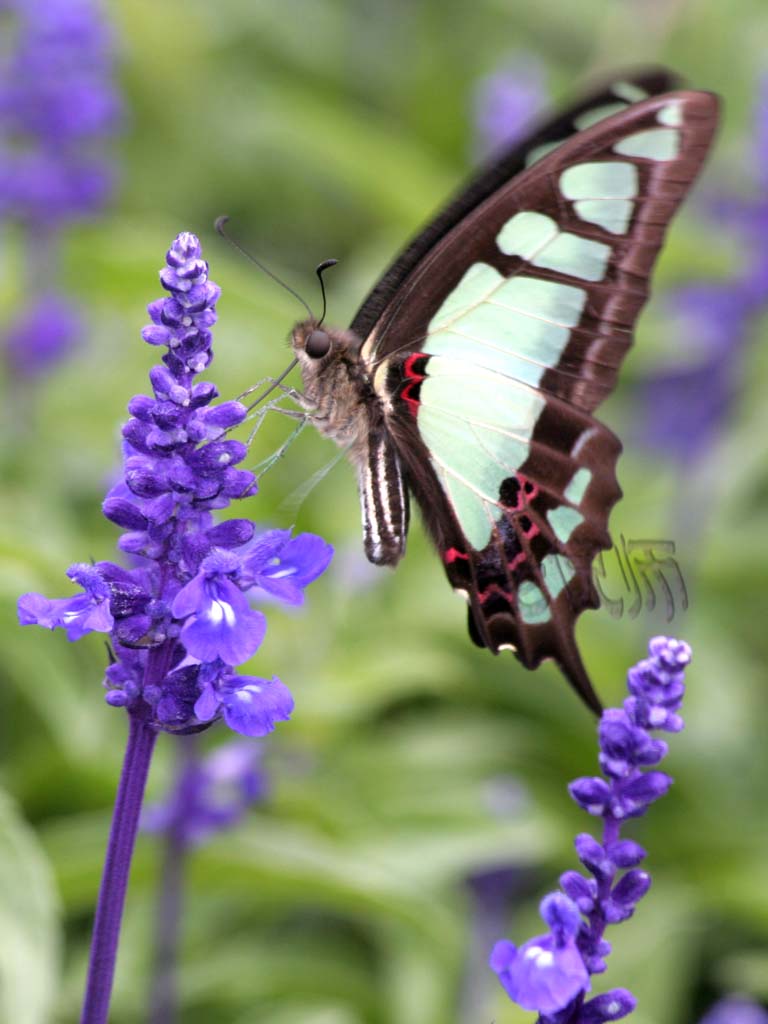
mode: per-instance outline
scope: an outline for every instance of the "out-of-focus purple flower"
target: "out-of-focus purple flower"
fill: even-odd
[[[649,656],[628,671],[629,696],[621,708],[606,709],[599,723],[600,766],[605,776],[577,778],[568,788],[573,799],[589,814],[604,819],[601,841],[584,832],[575,839],[576,854],[589,875],[569,870],[560,877],[561,890],[544,898],[540,913],[551,931],[518,947],[505,939],[496,944],[489,962],[511,999],[524,1008],[539,1011],[539,1024],[596,1024],[620,1019],[634,1010],[635,1000],[629,991],[617,988],[585,1002],[592,975],[605,972],[610,945],[604,938],[605,927],[628,919],[650,887],[650,875],[638,867],[645,857],[644,849],[632,840],[620,838],[620,830],[625,819],[642,816],[653,802],[667,792],[672,780],[666,773],[651,769],[667,754],[667,743],[650,735],[651,729],[677,733],[684,726],[678,712],[685,691],[684,672],[692,654],[686,643],[660,636],[649,643]]]
[[[638,421],[637,442],[687,465],[707,452],[718,438],[743,388],[745,355],[756,318],[765,311],[768,300],[768,86],[768,74],[761,80],[754,116],[754,178],[757,189],[753,199],[721,197],[708,203],[708,214],[721,230],[725,224],[734,229],[746,251],[740,272],[728,280],[685,286],[670,296],[667,305],[674,328],[669,336],[685,338],[687,358],[670,360],[666,366],[642,379],[637,386]]]
[[[546,104],[548,98],[543,65],[532,57],[521,56],[507,62],[502,68],[482,78],[476,87],[474,101],[474,119],[477,155],[487,157],[519,140]]]
[[[173,834],[177,843],[183,846],[199,845],[217,833],[232,827],[240,821],[250,806],[264,799],[269,789],[268,779],[262,764],[262,749],[256,742],[232,741],[221,746],[203,758],[198,757],[194,748],[184,752],[173,788],[164,802],[147,807],[142,816],[141,824],[146,831]],[[179,742],[188,745],[194,737],[180,737]]]
[[[119,129],[123,106],[112,79],[113,44],[101,5],[93,0],[11,0],[4,18],[6,31],[13,42],[0,65],[0,130],[4,168],[0,185],[0,211],[7,217],[45,225],[95,212],[102,207],[112,189],[112,163],[103,153],[104,140]]]
[[[707,286],[696,285],[681,289],[669,299],[671,321],[677,325],[675,335],[690,339],[699,354],[694,359],[672,365],[649,375],[639,382],[636,393],[638,403],[643,412],[637,437],[639,444],[686,464],[711,449],[733,408],[743,385],[743,358],[745,346],[749,338],[751,321],[759,310],[747,293],[752,284],[745,280]]]
[[[31,304],[20,312],[18,319],[9,327],[5,340],[6,354],[9,370],[15,379],[21,378],[32,379],[66,357],[76,345],[82,328],[77,311],[67,299],[54,293],[44,294],[32,298]]]
[[[710,1009],[701,1019],[699,1024],[768,1024],[768,1011],[749,999],[737,996],[731,996],[721,1000]]]
[[[100,212],[112,193],[114,184],[113,163],[106,150],[107,141],[121,126],[123,105],[113,81],[113,43],[101,3],[96,0],[5,0],[0,9],[0,34],[4,42],[0,58],[0,219],[20,222],[26,274],[23,289],[30,305],[16,310],[9,324],[4,327],[2,344],[12,379],[20,381],[36,379],[67,356],[80,335],[79,317],[69,300],[57,292],[59,234],[67,223]]]
[[[64,628],[70,641],[95,631],[111,634],[114,661],[106,670],[107,701],[151,723],[156,730],[194,732],[221,718],[235,731],[252,737],[264,735],[292,714],[293,698],[281,681],[236,674],[235,668],[254,655],[265,635],[266,621],[263,613],[251,607],[247,594],[263,587],[291,603],[303,601],[303,589],[328,566],[333,549],[320,538],[306,533],[291,539],[289,531],[269,531],[254,540],[254,524],[243,518],[214,523],[211,513],[257,491],[254,474],[236,467],[248,451],[242,443],[224,438],[228,429],[243,421],[248,410],[238,402],[212,404],[218,393],[214,385],[194,380],[209,363],[219,289],[210,279],[196,236],[184,232],[174,240],[160,276],[169,296],[148,306],[153,323],[142,332],[148,344],[164,347],[163,364],[149,371],[154,396],[137,395],[128,403],[132,417],[124,427],[124,472],[103,503],[104,516],[125,530],[118,545],[134,559],[131,570],[110,562],[73,566],[68,574],[83,590],[72,597],[52,601],[38,594],[25,594],[18,603],[21,623]]]

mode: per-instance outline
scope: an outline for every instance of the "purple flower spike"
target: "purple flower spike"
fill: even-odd
[[[141,717],[157,730],[182,733],[195,732],[222,718],[232,730],[250,737],[262,736],[290,717],[294,701],[281,681],[236,675],[235,669],[255,655],[266,633],[266,616],[248,600],[267,591],[292,604],[302,603],[304,588],[327,568],[333,549],[318,536],[273,530],[254,538],[254,524],[242,518],[214,522],[212,513],[257,490],[252,472],[236,468],[248,452],[245,445],[224,435],[243,420],[247,411],[239,402],[214,403],[218,393],[214,385],[195,378],[212,360],[212,332],[220,290],[210,279],[197,236],[184,232],[172,242],[160,278],[169,295],[149,305],[153,325],[143,331],[146,342],[165,349],[162,362],[149,372],[152,395],[136,395],[129,403],[130,418],[123,429],[124,474],[104,500],[103,515],[126,531],[117,543],[133,560],[130,570],[110,562],[73,566],[69,574],[82,590],[71,598],[51,600],[37,594],[25,594],[18,603],[21,624],[64,629],[71,641],[93,631],[110,634],[115,661],[105,670],[106,701]]]
[[[100,152],[104,140],[120,127],[122,104],[111,78],[112,45],[100,5],[91,0],[52,0],[43,2],[9,0],[8,6],[15,17],[12,48],[0,74],[0,97],[4,134],[19,143],[4,154],[3,194],[4,212],[24,220],[45,224],[91,213],[102,206],[111,186],[111,167]]]
[[[318,537],[274,530],[254,542],[255,525],[243,518],[214,522],[213,513],[228,507],[232,500],[256,494],[254,473],[236,467],[247,454],[247,446],[226,436],[248,413],[238,401],[215,404],[216,386],[195,379],[212,361],[212,332],[220,290],[210,279],[197,237],[185,231],[173,241],[159,276],[168,295],[148,306],[153,323],[143,334],[148,343],[163,350],[162,363],[149,372],[152,395],[133,396],[123,433],[123,474],[102,503],[105,517],[126,531],[117,546],[131,556],[129,569],[108,561],[72,565],[67,574],[81,590],[75,596],[51,600],[39,594],[24,594],[17,603],[20,624],[64,629],[70,641],[96,631],[110,635],[109,658],[104,680],[107,704],[127,711],[129,731],[94,922],[81,1024],[107,1024],[122,913],[146,780],[158,732],[194,735],[220,719],[238,734],[262,737],[291,716],[294,698],[280,680],[237,674],[236,669],[256,652],[265,636],[266,618],[248,600],[264,593],[261,577],[287,600],[298,604],[306,586],[326,569],[333,550]],[[157,963],[171,963],[181,874],[178,853],[192,840],[175,819],[169,811],[169,867],[161,896],[163,928]],[[155,978],[157,1021],[175,1017],[162,969]],[[204,828],[239,815],[241,803],[209,812]],[[79,11],[78,0],[49,0],[56,11]],[[256,780],[248,787],[251,797],[260,790]]]
[[[36,381],[70,353],[82,333],[78,311],[57,288],[60,232],[70,223],[101,211],[113,190],[113,169],[105,145],[121,126],[122,103],[112,80],[112,43],[101,3],[91,0],[6,0],[2,5],[2,58],[0,62],[0,219],[19,223],[24,264],[22,295],[31,296],[2,330],[2,344],[9,372],[15,381]]]
[[[639,868],[646,852],[636,841],[619,837],[625,819],[644,815],[649,805],[667,791],[673,780],[663,772],[645,770],[666,755],[666,744],[648,734],[649,727],[678,732],[683,723],[677,714],[685,691],[683,676],[692,654],[687,644],[670,638],[656,637],[649,642],[649,657],[628,671],[629,696],[622,708],[606,709],[599,724],[600,764],[607,778],[586,777],[575,780],[569,787],[572,798],[591,815],[604,819],[602,841],[585,832],[575,838],[576,855],[593,878],[569,870],[560,877],[561,890],[543,899],[540,910],[551,934],[532,939],[519,948],[505,939],[495,945],[490,964],[510,998],[522,1008],[539,1011],[538,1024],[593,1024],[622,1019],[636,1008],[632,993],[618,988],[585,1002],[592,975],[605,972],[611,947],[604,937],[606,926],[628,920],[651,886],[650,874]]]

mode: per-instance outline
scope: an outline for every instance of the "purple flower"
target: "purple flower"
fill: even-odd
[[[31,304],[22,310],[16,320],[8,329],[5,340],[6,356],[11,373],[17,378],[33,379],[67,356],[76,344],[81,330],[80,318],[70,302],[56,293],[43,293],[32,298]]]
[[[550,934],[531,939],[518,949],[508,940],[500,940],[492,951],[490,963],[510,998],[524,1009],[547,1013],[558,1011],[580,993],[590,989],[589,976],[580,952],[575,942],[581,922],[578,908],[566,897],[558,892],[544,898],[540,907],[541,916],[551,928]]]
[[[251,609],[245,596],[231,577],[237,572],[240,560],[234,552],[216,549],[201,562],[197,575],[178,592],[170,609],[176,618],[186,620],[179,638],[191,656],[203,662],[222,661],[231,665],[242,664],[254,654],[262,642],[266,629],[266,621],[263,613]]]
[[[300,605],[304,599],[304,588],[325,570],[333,554],[333,549],[319,536],[304,534],[291,538],[289,530],[271,530],[262,534],[253,541],[244,559],[243,573],[253,585],[262,589],[272,596],[289,604]]]
[[[208,722],[221,713],[227,725],[235,731],[251,737],[261,737],[272,731],[276,722],[289,720],[294,706],[293,699],[287,687],[275,676],[270,680],[256,677],[236,675],[224,670],[217,674],[214,670],[207,674],[202,682],[200,695],[195,705],[195,713],[199,721]]]
[[[475,109],[476,149],[480,156],[486,157],[503,148],[510,146],[521,138],[545,105],[548,97],[543,66],[539,61],[529,57],[519,57],[507,62],[505,66],[481,79],[476,88],[474,105]]]
[[[19,620],[22,625],[36,624],[48,629],[63,628],[70,643],[91,632],[110,632],[114,625],[114,618],[110,609],[111,591],[96,569],[86,564],[75,564],[67,572],[68,577],[83,587],[83,592],[70,598],[58,599],[47,599],[42,595],[31,593],[21,596],[18,604]]]
[[[210,279],[195,235],[179,234],[167,255],[161,280],[169,295],[148,307],[154,324],[144,330],[145,341],[165,348],[163,364],[150,370],[152,395],[136,395],[129,403],[131,418],[123,429],[124,474],[103,502],[104,515],[125,530],[118,546],[133,558],[130,570],[110,562],[73,566],[68,575],[83,589],[73,597],[51,600],[37,594],[25,594],[18,603],[21,623],[64,628],[70,641],[96,630],[110,634],[114,659],[105,672],[107,701],[149,721],[156,730],[194,732],[221,718],[231,729],[248,736],[263,736],[291,715],[293,700],[283,683],[234,672],[258,650],[266,631],[265,615],[251,606],[248,596],[267,591],[294,605],[303,601],[303,589],[327,568],[333,549],[317,536],[304,534],[291,538],[290,531],[270,530],[254,539],[254,524],[245,518],[214,522],[211,513],[257,491],[252,472],[236,468],[248,452],[244,443],[226,438],[227,431],[243,421],[247,411],[238,401],[213,404],[217,388],[194,379],[209,363],[219,289]]]
[[[592,975],[604,972],[611,946],[604,938],[605,927],[628,919],[651,886],[650,875],[638,867],[646,856],[643,847],[619,834],[625,819],[644,815],[649,806],[669,789],[672,779],[662,771],[648,770],[666,755],[666,744],[649,734],[649,729],[677,732],[683,727],[678,712],[684,693],[684,671],[692,656],[687,643],[658,636],[649,642],[649,656],[628,671],[629,696],[621,708],[607,709],[599,722],[600,765],[605,776],[577,778],[569,787],[572,798],[588,813],[603,820],[603,832],[600,840],[585,832],[575,838],[576,855],[588,874],[570,870],[560,877],[561,890],[544,898],[540,911],[551,932],[533,939],[518,948],[505,939],[496,944],[489,962],[511,999],[524,1008],[538,1011],[540,1024],[594,1024],[621,1019],[635,1008],[634,996],[624,989],[616,989],[585,1002]]]
[[[262,765],[262,747],[251,742],[235,741],[224,744],[203,758],[195,754],[194,737],[180,737],[179,742],[185,745],[179,771],[173,787],[163,803],[149,806],[142,814],[141,826],[147,831],[171,834],[184,846],[200,845],[219,832],[232,827],[240,821],[250,806],[264,799],[269,789],[268,779]]]
[[[699,1024],[768,1024],[768,1012],[753,1001],[737,996],[731,996],[721,1000],[710,1009],[700,1020]]]

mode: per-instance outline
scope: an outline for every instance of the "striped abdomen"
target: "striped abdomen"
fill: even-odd
[[[408,498],[397,453],[386,431],[383,426],[370,432],[367,445],[358,458],[358,475],[365,553],[370,562],[380,565],[395,566],[405,552],[409,513]]]

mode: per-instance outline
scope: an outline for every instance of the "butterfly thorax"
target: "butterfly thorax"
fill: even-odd
[[[301,369],[303,384],[303,404],[312,422],[322,434],[330,438],[343,447],[350,446],[353,460],[357,462],[358,454],[357,449],[368,437],[372,420],[380,420],[380,400],[374,392],[368,373],[360,358],[361,340],[352,331],[319,327],[312,319],[296,324],[292,334],[292,345]]]

